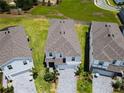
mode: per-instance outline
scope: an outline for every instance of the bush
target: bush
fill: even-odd
[[[119,89],[121,87],[121,83],[118,79],[114,84],[113,82],[113,86],[115,89]]]
[[[59,78],[57,77],[59,74],[57,70],[54,70],[54,72],[49,72],[49,69],[47,67],[46,72],[44,76],[44,80],[48,82],[53,82],[51,81],[57,82],[55,81]]]
[[[54,80],[55,80],[55,76],[54,73],[48,72],[46,74],[45,72],[44,79],[45,81],[50,82]]]
[[[34,4],[37,4],[37,0],[16,0],[16,5],[18,8],[22,8],[24,10],[28,10],[33,7]]]
[[[35,68],[32,68],[33,78],[34,79],[36,79],[38,75],[38,73]]]
[[[0,0],[0,11],[3,12],[9,11],[10,7],[9,6],[6,2],[7,1]]]

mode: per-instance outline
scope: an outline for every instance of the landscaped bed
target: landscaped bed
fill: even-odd
[[[75,20],[88,21],[103,21],[118,22],[117,18],[115,17],[116,13],[115,13],[101,9],[97,7],[93,4],[93,0],[62,0],[62,1],[59,5],[55,6],[47,7],[49,6],[43,6],[41,5],[37,6],[31,10],[31,14],[36,15],[43,15],[49,17],[66,18],[70,17],[69,18],[77,19]]]

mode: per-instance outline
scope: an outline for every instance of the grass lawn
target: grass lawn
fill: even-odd
[[[92,83],[89,79],[89,77],[88,72],[84,72],[83,70],[84,66],[85,50],[86,36],[86,32],[88,32],[89,27],[85,25],[76,25],[77,31],[79,37],[82,50],[82,64],[81,65],[82,69],[82,73],[79,75],[77,83],[77,91],[78,89],[77,93],[92,93]]]
[[[54,17],[57,18],[55,17],[59,18],[57,17],[64,18],[70,18],[78,20],[86,21],[90,22],[91,21],[103,21],[118,22],[116,17],[114,16],[117,14],[109,11],[103,10],[97,7],[93,4],[93,0],[62,0],[62,4],[61,2],[58,6],[53,6],[49,7],[45,6],[41,6],[41,5],[36,7],[31,10],[31,14],[36,15],[44,15],[48,17]]]
[[[38,72],[39,75],[38,76],[36,80],[35,81],[36,86],[38,93],[50,93],[51,84],[48,83],[44,81],[43,77],[44,75],[45,69],[43,65],[44,59],[44,50],[45,42],[47,37],[48,29],[49,25],[48,20],[44,19],[36,18],[3,18],[1,19],[0,20],[0,28],[3,28],[8,26],[17,25],[21,25],[25,27],[26,32],[30,37],[31,38],[30,47],[33,48],[33,58],[35,67]]]

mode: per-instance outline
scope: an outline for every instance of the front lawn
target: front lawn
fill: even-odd
[[[4,28],[4,27],[16,25],[20,25],[24,26],[26,32],[30,38],[31,39],[30,44],[30,46],[33,50],[32,49],[33,53],[33,58],[35,67],[37,72],[38,72],[38,76],[36,80],[35,79],[35,83],[37,90],[38,93],[50,93],[51,84],[47,83],[44,79],[43,77],[44,75],[45,69],[43,64],[44,60],[44,53],[45,43],[47,36],[49,24],[47,19],[35,18],[31,18],[27,17],[25,18],[1,18],[0,21],[0,28]]]
[[[103,10],[97,7],[93,4],[93,0],[62,0],[62,3],[59,4],[61,5],[48,7],[46,6],[37,6],[31,10],[31,14],[36,15],[43,15],[49,17],[66,18],[70,18],[83,21],[89,21],[87,22],[94,21],[103,21],[118,22],[116,17],[114,16],[117,14],[109,11]]]
[[[77,86],[77,93],[92,93],[92,81],[91,78],[92,80],[91,75],[90,73],[85,71],[85,66],[83,65],[87,64],[88,66],[88,63],[85,63],[85,54],[86,40],[86,32],[88,32],[89,28],[90,27],[86,25],[82,25],[78,24],[80,25],[76,25],[78,36],[79,38],[82,51],[82,62],[80,68],[81,68],[81,72],[78,77]]]

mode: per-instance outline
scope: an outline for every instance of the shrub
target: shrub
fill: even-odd
[[[113,84],[114,89],[117,89],[121,87],[121,82],[118,80],[114,83]]]
[[[32,68],[33,78],[36,79],[38,75],[38,73],[35,68]]]
[[[9,11],[10,7],[9,6],[6,2],[7,1],[0,0],[0,11],[3,12]]]

